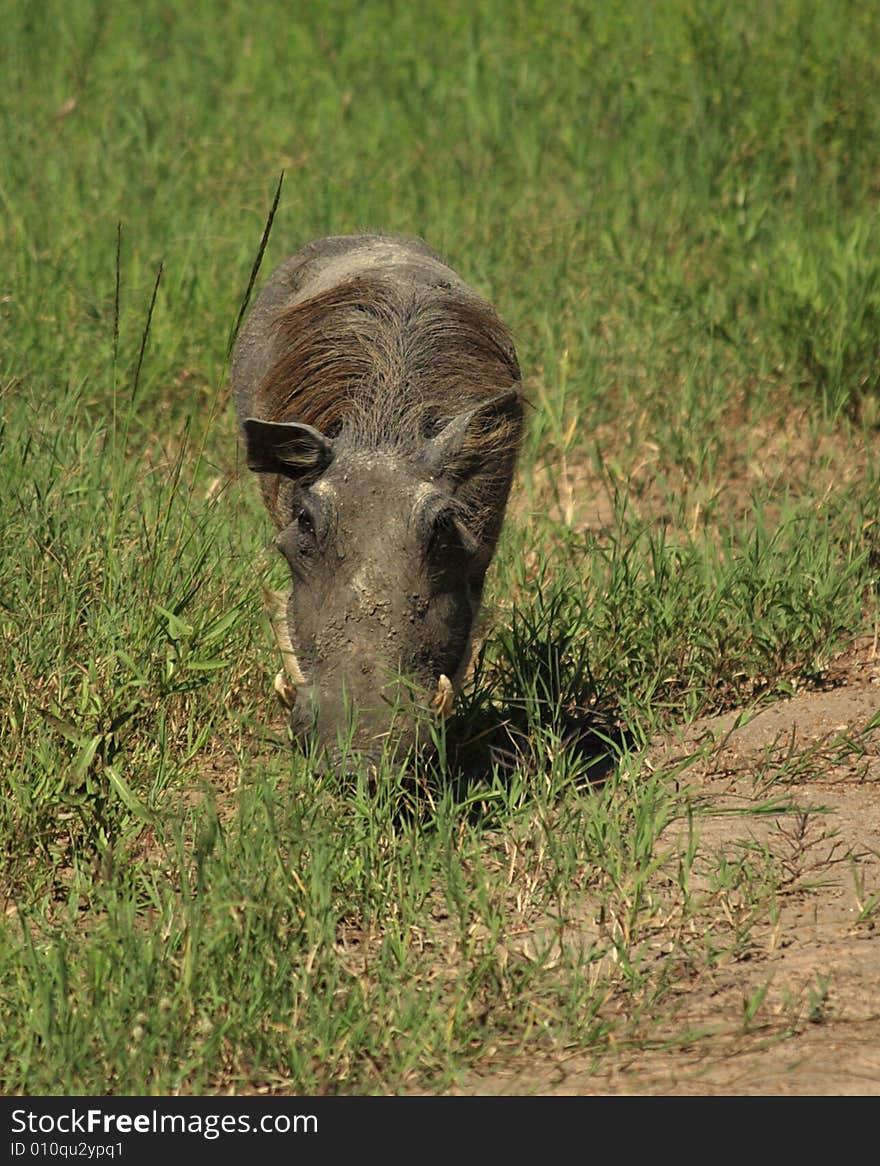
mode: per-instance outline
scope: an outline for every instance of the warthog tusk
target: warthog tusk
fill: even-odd
[[[264,603],[285,671],[293,685],[301,685],[307,683],[301,670],[290,639],[287,620],[287,594],[263,587]],[[278,692],[278,684],[276,679],[275,688]]]
[[[274,690],[281,704],[288,709],[292,709],[296,703],[297,695],[297,689],[288,680],[283,668],[276,676],[274,680]]]
[[[453,709],[454,695],[452,683],[446,675],[441,674],[438,680],[437,690],[431,702],[431,709],[438,718],[444,719],[450,715]]]
[[[287,595],[263,587],[264,602],[278,649],[282,658],[283,668],[276,676],[273,684],[274,690],[282,706],[288,709],[293,709],[298,695],[296,685],[306,683],[291,643],[287,621]]]

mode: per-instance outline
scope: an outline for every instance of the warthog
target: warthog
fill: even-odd
[[[333,754],[341,744],[375,757],[388,739],[409,749],[418,740],[419,706],[445,714],[469,661],[471,637],[487,570],[499,536],[522,431],[520,371],[510,334],[494,311],[426,243],[384,235],[326,237],[306,245],[277,269],[261,291],[237,339],[231,364],[235,411],[245,439],[248,467],[259,474],[265,504],[279,532],[275,542],[290,566],[293,589],[274,622],[286,669],[275,686],[291,711],[291,731],[303,741],[312,735]]]

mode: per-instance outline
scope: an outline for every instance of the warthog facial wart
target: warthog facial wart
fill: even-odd
[[[388,236],[359,235],[323,238],[307,245],[280,266],[268,280],[238,335],[231,364],[234,402],[250,468],[259,475],[263,499],[277,529],[276,545],[290,567],[291,591],[286,597],[267,592],[267,606],[283,665],[274,683],[296,737],[333,750],[342,739],[356,750],[374,754],[389,742],[408,749],[419,741],[420,714],[446,718],[470,657],[472,633],[487,570],[500,533],[522,431],[520,372],[511,336],[493,309],[423,242]]]

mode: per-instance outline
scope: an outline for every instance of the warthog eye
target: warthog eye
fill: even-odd
[[[299,552],[308,554],[315,548],[317,540],[314,519],[310,512],[304,507],[300,507],[297,511],[295,517],[297,529],[297,541]]]
[[[287,559],[292,569],[296,570],[296,564],[315,555],[318,545],[315,517],[307,507],[300,504],[294,508],[293,519],[289,526],[277,537],[276,544]]]
[[[449,566],[470,556],[474,549],[472,536],[467,531],[453,510],[445,506],[433,515],[430,522],[427,543],[427,557],[430,562],[442,567]]]

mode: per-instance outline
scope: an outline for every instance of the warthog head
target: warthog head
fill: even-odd
[[[301,738],[314,731],[322,742],[332,746],[346,732],[356,709],[355,749],[371,753],[379,751],[390,733],[403,746],[413,743],[417,724],[413,704],[442,712],[468,662],[471,636],[488,561],[487,550],[457,494],[468,468],[462,454],[469,435],[500,421],[520,404],[513,393],[506,393],[447,422],[414,459],[391,450],[360,450],[355,442],[330,439],[312,427],[298,423],[246,422],[250,468],[284,476],[290,481],[288,522],[275,541],[291,569],[292,585],[287,607],[287,629],[300,679],[290,725]]]
[[[441,269],[457,283],[425,287],[373,272],[300,298],[272,318],[273,355],[242,419],[249,468],[260,474],[264,498],[279,530],[275,543],[289,565],[292,585],[284,613],[274,621],[288,676],[281,688],[295,736],[304,741],[314,737],[332,755],[344,747],[376,757],[389,743],[402,751],[425,741],[424,717],[446,713],[468,662],[474,622],[507,500],[522,422],[518,367],[511,343],[497,316],[445,267]]]

